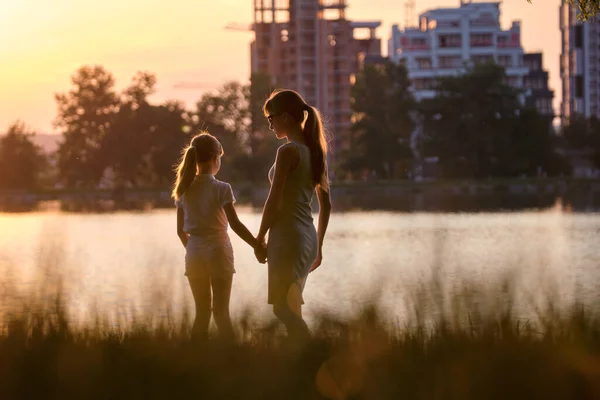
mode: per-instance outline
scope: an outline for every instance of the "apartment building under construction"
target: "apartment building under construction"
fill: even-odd
[[[319,108],[324,117],[324,122],[334,139],[332,149],[333,155],[344,147],[351,123],[350,92],[353,75],[358,71],[361,60],[367,56],[380,56],[381,41],[375,36],[375,31],[381,22],[355,22],[347,20],[345,15],[347,6],[346,0],[254,0],[254,24],[255,40],[251,46],[251,69],[253,73],[266,73],[271,77],[273,88],[288,88],[298,91],[308,103]]]

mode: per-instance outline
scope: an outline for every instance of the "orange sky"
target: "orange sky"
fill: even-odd
[[[56,111],[52,93],[68,90],[72,73],[82,64],[101,64],[114,74],[119,88],[126,85],[136,70],[150,70],[158,75],[158,90],[155,100],[180,99],[191,105],[201,94],[203,89],[178,89],[173,87],[179,82],[193,82],[211,89],[230,79],[246,80],[249,75],[249,43],[252,38],[251,33],[223,30],[227,22],[251,23],[253,0],[104,0],[100,2],[73,0],[0,0],[0,133],[18,118],[42,133],[52,132],[51,123]],[[560,95],[559,61],[560,35],[558,24],[558,7],[561,0],[533,0],[533,6],[525,0],[503,0],[501,7],[503,28],[516,18],[522,20],[523,42],[526,51],[544,51],[545,66],[550,70],[550,83],[556,94],[555,109]],[[378,31],[380,37],[387,40],[391,24],[404,22],[403,0],[349,0],[348,16],[352,19],[381,20],[384,24]],[[429,8],[458,6],[460,0],[416,0],[417,14]]]

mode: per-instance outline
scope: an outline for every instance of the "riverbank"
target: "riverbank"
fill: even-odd
[[[131,321],[128,328],[108,323],[99,316],[94,326],[74,327],[66,315],[61,296],[44,305],[26,303],[21,313],[4,316],[0,331],[0,399],[38,398],[85,399],[125,398],[134,399],[195,398],[251,399],[496,399],[597,399],[600,395],[600,325],[592,310],[576,305],[562,314],[550,305],[538,313],[538,321],[520,320],[512,313],[509,297],[486,309],[468,296],[451,299],[451,310],[435,316],[424,303],[415,303],[414,317],[393,327],[381,322],[375,309],[367,309],[361,314],[346,320],[324,315],[319,318],[311,342],[302,345],[287,342],[275,325],[255,325],[243,318],[235,322],[239,343],[226,345],[213,338],[203,345],[189,340],[189,312],[180,320],[169,317],[159,320],[149,317]],[[481,293],[471,286],[469,294]]]
[[[469,211],[497,211],[550,208],[559,203],[562,208],[578,211],[592,211],[600,209],[600,179],[559,178],[523,178],[517,179],[425,181],[421,182],[403,181],[352,182],[332,184],[332,196],[338,210],[373,209],[404,211],[456,212]],[[0,192],[0,211],[31,211],[50,208],[73,212],[95,212],[121,210],[144,210],[173,207],[169,188],[151,188],[110,190],[70,190],[6,191]],[[238,203],[261,207],[268,194],[268,184],[258,185],[246,182],[232,183]]]

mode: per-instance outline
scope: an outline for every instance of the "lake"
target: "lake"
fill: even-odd
[[[400,324],[411,315],[415,303],[451,307],[451,297],[457,295],[474,302],[497,301],[508,289],[524,313],[549,298],[560,304],[568,304],[577,298],[591,304],[600,300],[600,213],[564,213],[559,207],[546,210],[503,213],[431,213],[351,212],[333,214],[325,244],[323,265],[309,277],[305,292],[305,311],[309,322],[314,315],[325,312],[340,316],[352,315],[368,304],[377,303],[390,319]],[[11,214],[0,214],[0,288],[3,292],[3,310],[13,307],[20,294],[55,292],[55,282],[60,280],[72,319],[85,323],[95,312],[107,316],[113,321],[130,321],[134,315],[161,317],[179,314],[185,305],[191,306],[191,296],[183,271],[184,249],[176,235],[175,210],[158,210],[149,212],[131,212],[96,214],[50,212]],[[232,233],[237,273],[234,278],[231,306],[233,318],[249,312],[259,319],[271,316],[266,300],[267,266],[256,263],[250,248]],[[240,208],[240,217],[253,233],[258,230],[261,215],[249,209]],[[505,280],[512,282],[509,289],[500,284]]]

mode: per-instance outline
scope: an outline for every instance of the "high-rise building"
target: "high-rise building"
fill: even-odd
[[[562,86],[561,121],[563,125],[568,124],[570,118],[578,114],[587,117],[600,117],[600,26],[597,21],[583,22],[578,20],[579,9],[563,0],[560,10],[560,25],[562,40],[560,63]]]
[[[344,147],[344,139],[349,131],[351,124],[350,96],[351,78],[358,70],[360,61],[364,56],[381,54],[381,43],[375,32],[381,22],[354,22],[346,19],[345,12],[347,5],[345,0],[254,0],[254,25],[255,39],[251,46],[251,69],[253,73],[265,73],[271,76],[273,87],[297,90],[308,103],[317,107],[323,115],[326,126],[335,138],[333,145],[333,155]],[[357,29],[366,32],[359,38],[354,36]]]
[[[396,24],[392,29],[392,34],[388,44],[389,57],[394,61],[406,65],[417,100],[434,97],[436,93],[434,89],[437,78],[464,73],[466,66],[493,62],[506,68],[508,83],[517,88],[523,87],[523,78],[529,71],[523,60],[523,49],[521,43],[521,29],[519,21],[514,21],[509,30],[503,30],[500,25],[500,2],[472,2],[462,0],[458,8],[437,8],[419,15],[418,27],[406,27],[401,31]]]
[[[528,53],[523,56],[524,63],[530,72],[524,77],[523,87],[527,90],[526,105],[531,107],[535,107],[542,116],[548,119],[549,124],[551,124],[554,114],[552,103],[554,96],[554,92],[548,87],[548,80],[549,76],[547,71],[543,69],[543,58],[542,53]]]

